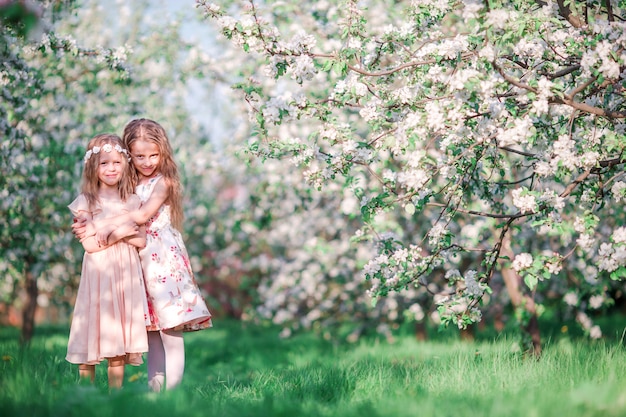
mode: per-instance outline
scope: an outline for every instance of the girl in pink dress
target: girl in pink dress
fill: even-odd
[[[109,238],[109,244],[98,243],[98,236],[83,238],[82,243],[86,252],[83,259],[82,271],[71,323],[66,360],[79,365],[79,376],[93,382],[95,375],[95,366],[104,359],[108,359],[108,383],[111,388],[122,387],[125,364],[138,365],[142,363],[142,354],[149,349],[146,328],[148,313],[141,265],[137,247],[145,247],[146,237],[144,226],[139,228],[134,224],[127,223],[118,228]],[[89,143],[86,154],[81,194],[68,206],[75,218],[88,221],[117,217],[138,209],[142,201],[134,193],[127,152],[118,136],[110,134],[96,135]]]
[[[146,286],[151,323],[148,332],[149,349],[148,354],[148,383],[152,390],[161,391],[164,385],[168,390],[182,382],[185,361],[183,332],[205,329],[212,326],[211,315],[196,283],[187,252],[179,231],[182,225],[182,188],[177,167],[169,140],[163,127],[156,122],[148,119],[136,119],[128,123],[124,130],[123,140],[131,155],[131,159],[137,175],[135,191],[143,203],[140,209],[118,218],[114,222],[106,224],[95,224],[95,229],[103,236],[129,220],[146,227],[146,247],[141,250],[140,254]],[[87,227],[86,234],[94,233]]]

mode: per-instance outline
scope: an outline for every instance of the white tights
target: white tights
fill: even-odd
[[[147,357],[148,373],[148,385],[153,391],[157,392],[161,391],[165,382],[166,389],[171,389],[178,385],[182,380],[184,370],[185,362],[184,339],[183,341],[182,331],[164,330],[160,331],[148,331],[148,341],[149,349]]]

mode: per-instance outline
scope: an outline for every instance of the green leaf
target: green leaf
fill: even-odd
[[[530,290],[534,290],[538,283],[538,280],[536,276],[532,274],[529,274],[524,277],[524,281],[527,286]]]
[[[626,267],[622,266],[616,270],[612,272],[611,271],[610,278],[613,280],[624,280],[622,279],[626,278]]]

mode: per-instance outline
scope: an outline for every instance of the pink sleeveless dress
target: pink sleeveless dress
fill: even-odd
[[[151,331],[170,329],[186,331],[194,331],[212,327],[211,315],[195,280],[191,267],[188,254],[180,233],[171,223],[170,206],[164,204],[159,209],[157,213],[145,224],[147,236],[146,247],[139,252],[141,259],[146,287],[151,325],[147,329]],[[154,178],[150,179],[147,184],[141,184],[136,187],[136,193],[143,202],[147,201],[152,193],[155,186],[163,176],[159,175]]]
[[[143,363],[142,354],[148,351],[148,345],[146,327],[149,323],[147,302],[141,264],[137,248],[123,241],[119,242],[99,252],[84,253],[81,276],[73,313],[70,330],[66,360],[76,364],[97,364],[106,358],[126,356],[126,362],[131,365],[139,365]],[[91,211],[94,220],[113,217],[138,209],[141,203],[140,199],[134,194],[127,201],[103,199],[91,210],[85,197],[81,193],[68,207],[76,217],[80,211]]]

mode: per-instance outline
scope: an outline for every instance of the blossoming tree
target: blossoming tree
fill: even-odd
[[[584,10],[568,3],[411,1],[238,2],[222,1],[217,5],[198,0],[197,5],[235,45],[210,56],[179,37],[180,24],[143,30],[138,22],[155,20],[116,2],[116,26],[107,24],[106,11],[94,1],[44,20],[52,29],[40,39],[9,30],[3,32],[2,113],[0,251],[3,302],[19,302],[18,289],[32,288],[31,300],[37,298],[37,289],[59,290],[70,298],[80,259],[67,228],[70,219],[65,206],[77,188],[84,140],[97,131],[118,131],[132,115],[148,115],[164,123],[173,140],[186,188],[186,239],[201,283],[211,286],[214,279],[257,288],[259,305],[253,311],[291,330],[301,328],[325,329],[357,319],[358,329],[386,329],[406,315],[421,321],[435,305],[440,313],[432,318],[463,327],[479,319],[482,313],[511,299],[534,339],[534,351],[540,349],[535,316],[562,299],[591,337],[602,335],[589,313],[618,302],[624,269],[624,216],[621,204],[626,195],[622,172],[622,10],[614,3],[586,1]],[[238,119],[238,110],[220,116],[232,133],[216,153],[208,132],[191,119],[184,97],[194,76],[234,84],[254,126],[252,131]],[[243,141],[248,144],[249,166],[229,154]],[[211,99],[216,114],[234,104],[225,96]],[[229,298],[224,287],[208,295]],[[216,86],[195,85],[196,92]]]
[[[214,61],[200,46],[180,38],[181,20],[168,23],[162,14],[155,19],[135,3],[132,10],[120,1],[111,11],[95,1],[52,12],[46,9],[24,10],[24,19],[15,21],[2,35],[4,65],[0,71],[5,102],[0,103],[4,136],[1,149],[0,260],[0,307],[12,306],[23,312],[23,338],[26,342],[32,334],[36,306],[70,306],[79,278],[81,247],[69,233],[70,215],[66,207],[78,190],[85,141],[98,131],[118,131],[134,114],[158,119],[169,132],[185,184],[185,232],[197,279],[208,292],[211,306],[220,314],[219,304],[237,317],[252,306],[250,300],[259,287],[264,301],[257,312],[285,326],[285,335],[290,329],[311,328],[322,322],[326,331],[350,318],[364,329],[367,321],[383,325],[400,320],[397,310],[412,299],[404,296],[370,309],[363,282],[356,285],[351,278],[371,254],[358,252],[347,243],[356,226],[347,226],[349,203],[341,211],[334,189],[312,195],[306,187],[298,187],[299,176],[283,164],[258,166],[255,161],[245,164],[233,154],[247,136],[247,126],[235,128],[241,120],[228,112],[228,101],[212,98],[213,80],[227,77],[229,69]],[[203,123],[213,129],[212,115],[220,120],[221,129],[234,132],[229,141],[221,140],[189,116],[194,111],[185,100],[192,80],[195,94],[203,92],[214,107],[203,118]],[[21,8],[26,4],[15,1],[7,6]],[[31,21],[34,17],[30,32],[22,23]]]
[[[353,213],[361,215],[362,225],[352,238],[376,243],[379,251],[364,265],[363,272],[371,282],[370,296],[380,299],[402,289],[420,287],[433,292],[441,320],[464,327],[481,318],[480,305],[489,299],[494,282],[502,280],[532,338],[531,350],[541,352],[536,317],[550,297],[563,297],[578,310],[578,320],[593,338],[601,334],[585,312],[613,301],[616,284],[626,273],[626,230],[622,202],[626,195],[626,183],[623,179],[625,62],[626,12],[620,2],[591,0],[583,3],[557,1],[331,0],[320,2],[196,1],[199,8],[240,51],[241,80],[237,85],[257,127],[248,150],[264,158],[276,158],[300,168],[305,181],[315,190],[340,185],[346,199],[358,198]]]

